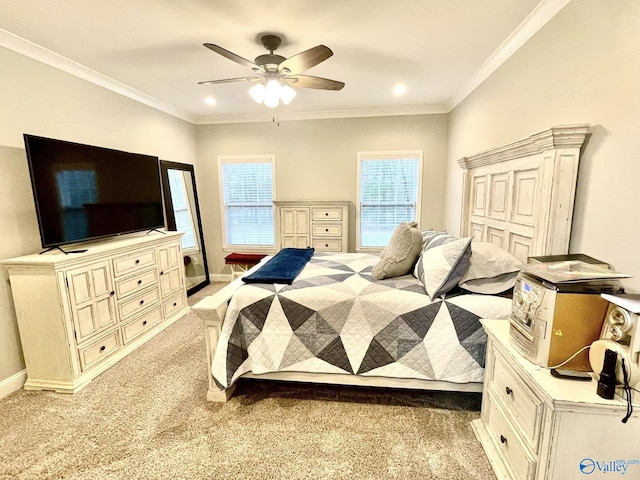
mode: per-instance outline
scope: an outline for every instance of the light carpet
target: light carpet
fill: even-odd
[[[470,427],[470,421],[479,417],[480,394],[425,392],[241,380],[234,396],[226,405],[206,402],[207,376],[203,324],[194,313],[190,313],[103,374],[78,393],[72,395],[49,392],[18,391],[0,401],[0,477],[24,479],[257,479],[495,479],[488,461]],[[221,287],[214,283],[189,299],[191,304]]]

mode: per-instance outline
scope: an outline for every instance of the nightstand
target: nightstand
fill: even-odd
[[[640,478],[640,405],[634,404],[634,413],[626,424],[621,422],[627,411],[626,399],[618,395],[612,400],[604,400],[596,394],[596,380],[584,381],[554,378],[548,370],[535,365],[523,357],[511,346],[509,336],[509,322],[505,320],[483,320],[482,324],[488,336],[486,364],[482,403],[481,418],[472,422],[472,428],[483,447],[498,479],[518,480],[567,479],[611,478],[604,473],[628,473],[624,478]]]

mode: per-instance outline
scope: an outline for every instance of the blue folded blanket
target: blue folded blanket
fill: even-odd
[[[275,283],[291,285],[293,281],[300,272],[312,257],[314,252],[314,248],[285,248],[281,250],[256,271],[241,278],[246,283]]]

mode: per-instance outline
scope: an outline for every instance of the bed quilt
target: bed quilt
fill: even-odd
[[[479,320],[483,318],[508,318],[511,310],[511,300],[507,298],[475,294],[455,295],[431,302],[418,280],[411,275],[375,281],[370,272],[380,258],[370,254],[348,253],[331,254],[316,253],[291,285],[277,284],[247,284],[240,287],[230,301],[211,368],[214,379],[220,388],[230,387],[245,372],[257,374],[286,371],[345,374],[448,381],[458,383],[479,382],[483,381],[486,337]]]

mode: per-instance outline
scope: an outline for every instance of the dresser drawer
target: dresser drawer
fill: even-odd
[[[137,292],[157,283],[157,269],[154,269],[136,274],[134,276],[119,280],[116,281],[116,291],[118,295],[118,298],[122,298],[126,296]]]
[[[338,252],[342,251],[342,243],[341,239],[330,239],[312,239],[312,246],[316,251],[333,252]]]
[[[114,258],[113,262],[114,270],[114,274],[116,277],[121,276],[145,269],[147,267],[154,265],[156,262],[154,250],[147,250],[131,255],[132,254]]]
[[[83,371],[97,364],[107,358],[113,353],[117,351],[122,346],[118,330],[116,330],[111,333],[95,341],[88,345],[78,349],[81,368]]]
[[[160,307],[158,307],[134,319],[122,326],[123,342],[125,344],[137,337],[157,324],[162,320],[162,316]]]
[[[186,300],[183,294],[180,294],[169,299],[163,302],[163,312],[165,318],[170,317],[174,312],[183,308],[186,304]]]
[[[505,413],[500,407],[491,393],[483,401],[489,400],[487,428],[491,441],[512,474],[512,478],[520,480],[531,480],[535,474],[537,459],[522,442],[509,422]]]
[[[119,307],[121,319],[126,319],[159,301],[160,297],[159,287],[157,287],[135,296],[130,299],[120,302]]]
[[[312,229],[312,233],[314,237],[342,237],[342,224],[313,224]]]
[[[327,220],[342,220],[342,208],[335,208],[327,207],[329,208],[316,207],[312,207],[312,221]]]
[[[492,378],[489,385],[489,389],[503,406],[513,424],[520,432],[534,453],[538,451],[543,409],[543,404],[506,364],[505,360],[499,355],[495,355],[495,360]]]

